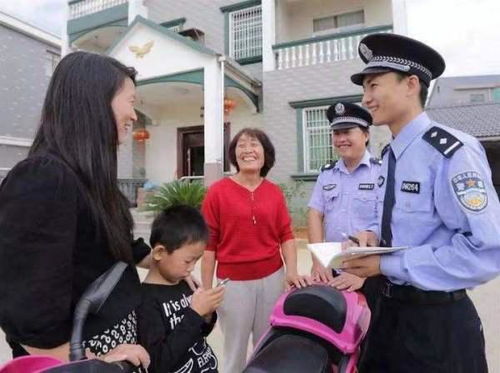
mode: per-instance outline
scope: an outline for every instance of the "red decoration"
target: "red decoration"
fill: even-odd
[[[134,139],[139,142],[143,142],[151,137],[148,131],[144,128],[141,128],[139,129],[134,130],[132,134]]]
[[[236,102],[232,99],[228,98],[224,98],[224,111],[227,115],[228,114],[236,107]]]

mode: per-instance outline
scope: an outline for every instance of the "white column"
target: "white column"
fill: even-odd
[[[140,15],[144,18],[148,19],[148,10],[146,6],[144,4],[144,0],[129,0],[128,3],[128,24],[130,24],[135,20],[136,16]]]
[[[223,177],[223,153],[224,145],[223,140],[224,114],[223,110],[224,88],[224,57],[215,58],[206,65],[204,71],[204,155],[205,159],[204,172],[204,177],[205,185],[208,186],[222,177]]]
[[[65,21],[63,25],[63,28],[61,38],[61,58],[63,57],[70,52],[71,52],[68,32],[69,12],[69,4],[66,0],[63,5],[64,7],[63,16]]]
[[[393,28],[393,32],[398,34],[407,35],[408,33],[408,20],[406,0],[392,0],[392,6]]]
[[[275,4],[275,0],[262,0],[261,7],[262,5],[262,35],[263,41],[262,45],[263,71],[271,71],[275,70],[275,56],[272,47],[275,43],[276,39],[275,31],[276,29]]]

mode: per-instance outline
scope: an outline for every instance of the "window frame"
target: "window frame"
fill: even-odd
[[[359,29],[364,28],[366,24],[366,18],[365,11],[362,7],[362,9],[353,10],[351,11],[333,14],[325,17],[313,18],[312,31],[313,36],[325,35],[335,33],[346,32]],[[361,12],[363,16],[363,23],[360,23],[347,26],[343,26],[339,27],[338,24],[338,17],[350,14],[359,13]],[[314,31],[314,21],[323,19],[327,19],[332,17],[335,27],[323,30]]]
[[[225,19],[225,28],[224,32],[225,36],[225,54],[232,58],[240,64],[243,65],[262,62],[262,43],[263,45],[262,36],[262,9],[261,0],[250,0],[219,8],[224,13]],[[247,11],[252,8],[260,8],[261,21],[260,26],[261,31],[260,38],[260,54],[252,56],[239,58],[234,58],[234,39],[232,27],[233,22],[232,19],[233,15],[237,12]]]
[[[312,148],[310,143],[311,141],[311,136],[314,132],[315,129],[319,132],[327,130],[328,138],[327,142],[329,145],[330,149],[332,149],[332,140],[330,126],[327,119],[323,118],[326,123],[325,126],[320,126],[314,129],[308,126],[308,119],[307,121],[308,112],[316,111],[320,110],[324,110],[324,114],[326,117],[326,112],[329,106],[330,105],[324,105],[320,106],[307,107],[302,109],[302,137],[303,135],[302,144],[303,162],[302,169],[304,173],[319,173],[321,166],[318,168],[311,168],[311,163],[321,161],[316,159],[311,159]],[[330,161],[338,159],[332,150],[330,159],[325,159],[323,165]]]
[[[296,180],[311,181],[315,181],[320,171],[305,171],[305,156],[306,144],[304,140],[304,109],[310,108],[327,107],[339,101],[351,103],[360,103],[362,99],[362,94],[358,94],[356,95],[352,95],[329,97],[317,99],[310,99],[298,101],[292,101],[288,103],[296,112],[297,153],[297,172],[291,175],[292,178]]]

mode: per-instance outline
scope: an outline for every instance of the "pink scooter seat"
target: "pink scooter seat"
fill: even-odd
[[[1,367],[0,368],[0,373],[39,373],[45,371],[46,369],[55,367],[63,364],[63,361],[57,359],[50,356],[37,356],[31,355],[29,356],[22,356],[10,361]]]
[[[319,284],[305,288],[291,291],[284,294],[278,299],[270,319],[271,327],[288,327],[311,333],[333,344],[344,354],[351,354],[355,352],[368,330],[371,314],[363,295],[356,292],[343,292],[333,289],[327,285]]]

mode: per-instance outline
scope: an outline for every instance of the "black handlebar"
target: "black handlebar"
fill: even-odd
[[[125,262],[118,262],[112,267],[93,282],[89,286],[82,295],[75,308],[73,320],[73,327],[70,342],[70,361],[77,361],[85,358],[85,355],[82,344],[82,338],[83,328],[86,319],[89,314],[96,314],[100,309],[107,299],[120,279],[127,266]]]

